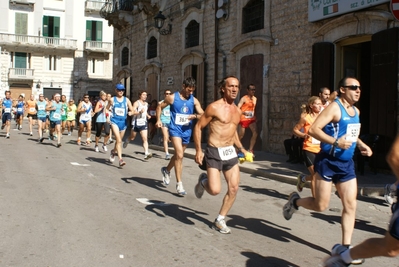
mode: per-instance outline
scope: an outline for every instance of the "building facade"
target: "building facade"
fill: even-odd
[[[112,91],[113,30],[99,14],[100,9],[104,4],[105,0],[72,1],[61,0],[2,0],[0,4],[0,12],[2,16],[2,22],[0,26],[0,45],[1,83],[0,94],[3,98],[5,90],[10,90],[13,98],[17,98],[21,93],[28,97],[33,93],[37,99],[40,92],[49,98],[56,93],[64,94],[68,98],[79,99],[86,93],[97,96],[100,90]]]
[[[255,84],[258,101],[256,113],[260,135],[255,149],[284,154],[283,140],[291,136],[292,130],[300,115],[300,107],[312,95],[317,95],[320,87],[327,86],[333,91],[342,77],[348,75],[357,77],[362,83],[362,97],[358,105],[362,112],[362,134],[378,134],[384,137],[384,153],[398,130],[398,59],[398,23],[391,14],[388,0],[367,1],[352,1],[346,6],[339,1],[300,0],[296,1],[244,0],[240,1],[222,0],[173,0],[169,1],[155,0],[109,0],[99,13],[114,27],[114,82],[123,82],[129,89],[130,97],[135,98],[139,90],[146,90],[158,100],[165,89],[179,90],[184,77],[193,76],[197,81],[196,96],[204,107],[219,97],[217,84],[225,75],[236,75],[241,81],[241,95],[246,94],[246,86],[250,83]],[[161,10],[165,19],[163,27],[158,30],[154,20]],[[245,136],[244,143],[248,142],[249,136]]]

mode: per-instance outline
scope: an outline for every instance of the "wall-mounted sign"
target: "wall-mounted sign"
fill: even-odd
[[[391,0],[308,0],[308,21],[312,22],[343,14],[348,13],[378,5],[389,2]]]

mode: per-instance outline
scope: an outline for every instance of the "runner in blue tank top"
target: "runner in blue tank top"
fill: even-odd
[[[11,114],[12,110],[13,102],[11,98],[11,93],[10,91],[6,91],[5,94],[5,98],[2,103],[2,123],[1,130],[3,130],[6,126],[6,136],[5,136],[8,140],[10,137],[10,130],[11,118]]]
[[[192,95],[195,89],[195,81],[192,77],[188,77],[183,82],[181,91],[165,97],[164,101],[157,106],[157,122],[156,127],[162,127],[162,122],[160,118],[161,113],[164,108],[170,105],[170,117],[171,119],[169,127],[169,131],[171,138],[171,140],[175,150],[175,154],[171,159],[167,167],[162,167],[161,170],[164,184],[168,185],[170,181],[170,172],[173,167],[175,167],[176,180],[177,182],[176,188],[179,195],[186,195],[186,191],[184,190],[181,177],[182,173],[182,163],[184,152],[190,140],[192,129],[193,120],[199,118],[204,112],[198,100]]]
[[[61,101],[61,95],[57,93],[57,94],[54,95],[54,100],[49,102],[46,108],[47,111],[50,111],[50,138],[52,141],[53,137],[53,133],[55,132],[57,136],[57,148],[61,147],[61,118],[63,110],[62,105],[63,105]]]
[[[116,95],[108,101],[107,108],[105,109],[109,110],[112,106],[111,124],[111,128],[115,137],[115,147],[110,152],[110,161],[114,162],[116,154],[119,159],[119,166],[121,167],[126,164],[122,158],[122,139],[125,133],[127,126],[127,115],[133,115],[133,108],[131,102],[128,98],[124,97],[123,95],[125,91],[125,86],[122,84],[117,84],[115,89],[116,91]]]
[[[38,112],[37,111],[38,124],[39,142],[43,142],[44,139],[43,134],[43,130],[45,129],[46,117],[47,116],[46,111],[47,102],[45,101],[44,96],[45,95],[41,94],[39,96],[39,101],[36,102],[36,108]]]
[[[21,94],[16,105],[16,119],[17,129],[20,130],[22,129],[23,119],[25,111],[25,103],[24,98]]]
[[[309,130],[309,135],[321,141],[321,147],[322,151],[316,155],[314,164],[315,172],[315,197],[302,198],[295,192],[290,195],[288,203],[283,207],[283,215],[288,221],[294,212],[301,206],[307,209],[317,211],[323,211],[328,208],[331,195],[332,183],[334,183],[342,202],[343,207],[342,218],[342,245],[349,246],[351,243],[355,220],[357,189],[357,182],[352,158],[355,146],[357,146],[363,156],[372,156],[372,150],[358,138],[360,132],[359,111],[354,105],[359,100],[361,92],[360,84],[358,80],[350,77],[346,77],[339,82],[338,95],[338,99],[329,105],[316,119]]]

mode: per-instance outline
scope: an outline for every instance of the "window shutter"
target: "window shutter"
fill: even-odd
[[[54,17],[54,35],[53,37],[59,38],[60,36],[60,18],[58,17]]]
[[[86,23],[86,41],[91,41],[91,37],[92,25],[92,21],[87,20]]]
[[[47,16],[43,16],[43,28],[42,32],[43,36],[48,37],[49,27],[48,29],[49,25],[49,17]]]
[[[102,21],[96,21],[96,41],[102,42]]]

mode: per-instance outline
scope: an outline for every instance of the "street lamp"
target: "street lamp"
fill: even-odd
[[[155,27],[158,29],[160,34],[162,35],[166,35],[171,34],[172,30],[172,26],[169,22],[168,25],[168,29],[162,29],[163,26],[166,19],[166,18],[162,13],[162,11],[158,11],[160,12],[154,17],[155,24]]]

